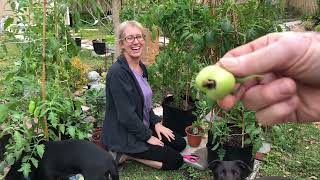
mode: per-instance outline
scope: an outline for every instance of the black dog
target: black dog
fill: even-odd
[[[239,160],[231,161],[224,161],[217,160],[210,162],[208,168],[212,171],[214,179],[215,180],[245,180],[245,178],[249,176],[252,171],[250,167],[245,163],[244,162]]]
[[[80,173],[82,174],[85,180],[105,180],[110,178],[110,176],[112,180],[118,180],[119,178],[117,167],[115,162],[111,155],[106,151],[100,147],[88,141],[82,140],[66,140],[62,141],[49,141],[44,143],[45,147],[45,152],[42,159],[40,160],[38,168],[33,170],[30,176],[30,180],[55,180],[58,178],[63,178]],[[17,161],[11,168],[4,180],[25,180],[21,172],[17,172],[21,165],[21,161]]]
[[[224,161],[216,160],[209,163],[209,164],[208,168],[212,171],[214,179],[215,180],[244,180],[251,174],[252,170],[247,164],[240,160],[230,161]],[[289,178],[276,176],[270,176],[268,177],[264,177],[256,178],[256,180],[290,180]]]

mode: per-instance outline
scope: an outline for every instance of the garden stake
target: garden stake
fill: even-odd
[[[244,109],[242,108],[241,107],[242,111],[241,110],[242,118],[242,148],[244,148],[244,131],[245,127],[244,116]]]
[[[43,13],[43,26],[42,43],[42,79],[42,101],[43,105],[42,107],[42,111],[45,112],[46,94],[45,88],[46,70],[45,71],[46,65],[46,10],[47,0],[44,0],[43,3],[43,8],[44,6]],[[48,127],[46,115],[45,113],[43,120],[44,122],[44,134],[46,139],[48,140]]]

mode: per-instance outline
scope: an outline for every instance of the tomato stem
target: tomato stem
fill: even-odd
[[[250,75],[245,77],[240,78],[236,78],[236,82],[242,84],[246,81],[249,80],[258,78],[263,77],[263,75],[259,75],[255,74],[254,75]]]

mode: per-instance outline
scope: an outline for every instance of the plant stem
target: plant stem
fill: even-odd
[[[242,123],[242,148],[244,148],[244,133],[245,125],[244,114],[244,110],[245,109],[241,108]]]
[[[236,78],[236,82],[241,84],[248,80],[255,79],[256,78],[263,77],[263,75],[259,75],[255,74],[254,75],[250,75],[242,78]]]
[[[42,111],[45,112],[46,106],[45,108],[46,98],[45,84],[46,74],[46,12],[47,0],[44,0],[43,3],[43,22],[42,47],[42,85],[42,101],[43,105],[42,107]],[[46,114],[45,114],[43,119],[44,123],[44,134],[46,139],[48,140],[48,127]]]
[[[214,108],[212,108],[210,116],[210,121],[209,119],[210,125],[209,129],[211,130],[211,128],[212,128],[214,124],[213,120]]]

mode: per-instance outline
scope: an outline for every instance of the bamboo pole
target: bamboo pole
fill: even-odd
[[[42,36],[42,79],[41,77],[42,85],[42,104],[43,102],[42,108],[42,112],[45,112],[46,108],[46,104],[45,106],[46,100],[45,82],[46,78],[46,18],[47,4],[47,0],[44,0],[43,3],[43,22],[42,31],[43,29]],[[48,127],[46,114],[45,114],[43,119],[44,123],[44,133],[45,137],[47,140],[49,139],[48,134]]]
[[[121,0],[112,0],[112,17],[114,26],[115,42],[115,51],[114,60],[115,62],[117,58],[120,54],[121,53],[119,45],[118,32],[118,28],[120,24],[120,16],[121,4]]]

